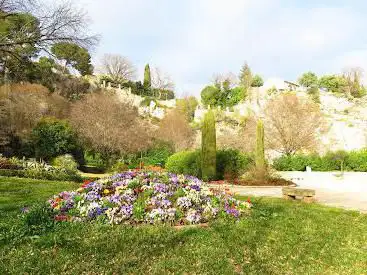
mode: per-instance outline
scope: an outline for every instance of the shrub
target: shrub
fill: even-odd
[[[253,162],[253,158],[251,156],[242,154],[237,150],[231,149],[226,149],[224,150],[218,150],[216,154],[217,161],[216,166],[217,171],[216,176],[212,179],[224,179],[225,176],[232,177],[238,177],[243,172],[247,170],[252,162]],[[201,178],[201,156],[200,151],[185,151],[179,152],[175,154],[168,158],[166,165],[167,171],[174,173],[178,173],[182,174],[191,175]]]
[[[128,166],[126,165],[124,161],[120,160],[117,160],[108,170],[108,172],[122,172],[128,170]]]
[[[274,168],[279,171],[306,171],[306,166],[310,166],[312,170],[317,171],[331,171],[340,170],[342,163],[340,159],[340,153],[336,152],[329,152],[323,156],[320,156],[316,154],[305,155],[301,154],[293,155],[284,155],[274,160],[273,165]],[[344,161],[344,166],[347,166],[346,161]]]
[[[20,169],[22,168],[20,164],[15,158],[9,159],[5,157],[3,157],[0,153],[0,169],[16,169],[14,170]]]
[[[145,165],[154,166],[159,166],[164,167],[168,158],[174,153],[174,149],[172,144],[167,142],[157,142],[152,148],[148,150],[142,159]]]
[[[32,136],[33,144],[35,148],[36,157],[45,159],[47,160],[60,155],[70,152],[76,148],[76,144],[74,132],[68,122],[64,120],[59,120],[55,118],[47,118],[41,119],[32,132]]]
[[[367,170],[367,149],[361,149],[363,150],[349,152],[347,156],[346,155],[345,165],[345,169],[348,170],[363,172],[366,172]]]
[[[87,145],[90,150],[100,153],[103,159],[108,160],[112,154],[120,156],[130,153],[140,152],[150,147],[151,141],[151,125],[140,117],[137,109],[126,102],[123,103],[118,100],[117,95],[106,92],[104,93],[93,93],[74,103],[71,109],[70,122],[73,126],[82,142]]]
[[[9,177],[29,178],[36,179],[52,180],[57,181],[69,181],[82,182],[82,177],[78,174],[71,174],[64,172],[60,170],[51,172],[38,170],[34,169],[21,170],[1,169],[0,170],[0,176]]]
[[[187,115],[182,112],[178,109],[170,110],[160,122],[159,127],[156,132],[156,138],[165,142],[170,143],[174,146],[175,151],[180,151],[185,150],[192,147],[194,136],[194,132],[188,121]]]
[[[202,177],[204,180],[208,180],[215,179],[216,175],[216,138],[215,117],[213,112],[214,111],[210,110],[205,114],[202,129],[202,138],[201,163]]]
[[[55,158],[52,162],[52,165],[57,168],[65,169],[67,171],[73,172],[77,172],[78,165],[73,156],[69,154],[67,154]]]
[[[217,174],[216,178],[220,180],[226,178],[233,179],[239,177],[244,171],[248,169],[253,160],[252,156],[241,154],[238,150],[232,149],[226,149],[222,150],[217,150]]]
[[[79,182],[83,180],[78,173],[78,169],[72,170],[68,169],[59,167],[54,167],[49,165],[44,162],[39,162],[32,160],[21,160],[14,158],[8,160],[17,164],[17,169],[0,169],[0,176],[15,177],[29,178],[38,179],[55,180],[66,181],[75,181]]]
[[[170,172],[180,174],[190,175],[198,177],[201,177],[200,153],[200,151],[183,151],[181,152],[175,153],[175,154],[169,157],[166,163],[166,169]]]

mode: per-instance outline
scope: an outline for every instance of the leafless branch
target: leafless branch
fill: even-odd
[[[14,37],[14,34],[8,34],[0,37],[0,52],[16,52],[18,48],[27,45],[33,45],[40,50],[47,50],[51,44],[59,42],[72,42],[86,48],[90,48],[94,46],[98,43],[98,36],[94,35],[89,35],[88,29],[89,19],[84,12],[73,5],[71,1],[61,1],[55,4],[47,5],[36,0],[0,0],[0,8],[5,14],[9,14],[21,12],[29,12],[37,19],[38,23],[39,32],[31,32],[26,28],[22,28]],[[5,18],[0,18],[1,21]]]
[[[134,66],[131,61],[127,58],[123,56],[115,54],[105,54],[102,58],[100,62],[100,66],[99,70],[103,73],[109,76],[112,80],[117,82],[122,81],[131,80],[135,79],[136,75],[136,70]]]
[[[162,90],[174,90],[175,86],[175,85],[171,78],[168,74],[163,73],[160,69],[156,67],[152,71],[152,86],[157,89]]]

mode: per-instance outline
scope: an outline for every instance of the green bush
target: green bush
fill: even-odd
[[[57,168],[64,169],[67,171],[73,172],[77,172],[78,165],[73,156],[68,154],[54,158],[52,162],[52,165]]]
[[[346,157],[345,164],[345,169],[348,170],[354,171],[365,172],[367,171],[367,149],[363,149],[358,151],[350,151]]]
[[[83,181],[82,177],[78,174],[70,174],[60,170],[52,171],[53,172],[42,170],[34,169],[18,170],[4,169],[0,169],[0,176],[11,177],[27,178],[38,179],[52,180],[61,181],[70,181],[81,182]]]
[[[232,149],[226,149],[222,150],[217,150],[217,174],[216,179],[223,179],[228,177],[231,178],[237,178],[249,168],[251,163],[253,163],[253,159],[250,155],[241,154],[238,150]]]
[[[174,153],[174,149],[172,145],[172,144],[164,142],[157,142],[156,144],[143,155],[142,162],[146,165],[159,166],[164,167],[168,158]]]
[[[11,158],[11,159],[4,157],[0,154],[0,169],[21,169],[22,167],[20,163],[18,162],[16,158]]]
[[[102,157],[100,153],[96,153],[89,151],[86,150],[84,153],[84,157],[86,166],[93,166],[101,169],[105,169],[106,167],[105,161]]]
[[[284,155],[274,160],[273,165],[274,168],[279,171],[306,171],[306,166],[310,166],[314,171],[327,171],[338,170],[338,166],[337,161],[332,159],[331,155],[329,155],[322,157],[315,154],[309,155],[303,155],[300,154],[296,155]]]
[[[191,176],[201,177],[200,151],[196,150],[198,151],[184,151],[176,153],[169,157],[166,163],[166,169],[170,172],[178,174],[193,175]]]
[[[366,172],[367,170],[367,149],[363,149],[363,150],[347,152],[343,151],[331,152],[326,153],[323,157],[316,154],[306,155],[299,154],[297,155],[289,155],[291,156],[284,155],[274,160],[273,165],[274,168],[279,171],[305,171],[306,166],[310,166],[313,171],[332,171],[341,170],[343,165],[345,170],[349,171]]]
[[[108,172],[113,173],[117,172],[119,173],[127,170],[128,168],[128,166],[121,160],[119,160],[115,162],[108,170]]]
[[[35,148],[35,153],[37,158],[42,158],[48,160],[52,158],[63,154],[72,152],[76,147],[76,142],[74,132],[68,122],[64,120],[60,120],[55,118],[44,118],[40,120],[40,121],[32,131],[32,142]]]
[[[230,177],[238,177],[242,173],[248,169],[253,160],[252,156],[241,154],[238,150],[230,149],[223,150],[217,150],[217,161],[216,165],[217,173],[214,179],[224,179],[225,175],[227,175]],[[201,154],[199,150],[195,151],[185,151],[179,152],[169,157],[166,164],[166,169],[170,172],[180,174],[192,175],[202,179],[201,170]]]

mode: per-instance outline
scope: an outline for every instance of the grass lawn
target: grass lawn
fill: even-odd
[[[178,230],[165,226],[142,226],[134,228],[130,226],[114,226],[98,224],[75,224],[61,223],[45,234],[25,237],[17,236],[17,231],[22,225],[19,215],[20,208],[38,201],[42,201],[60,191],[74,189],[78,184],[67,182],[58,182],[0,177],[0,274],[159,274],[182,273],[193,274],[352,274],[367,274],[367,215],[313,204],[309,205],[298,202],[291,202],[278,199],[253,198],[254,206],[251,216],[237,223],[222,221],[216,221],[207,228],[194,228]]]

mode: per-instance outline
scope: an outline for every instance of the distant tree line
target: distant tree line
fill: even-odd
[[[298,80],[299,84],[307,88],[312,93],[315,89],[322,88],[326,89],[331,92],[338,94],[344,95],[348,97],[358,98],[362,97],[367,94],[367,91],[362,82],[364,75],[363,69],[357,67],[353,67],[344,70],[342,74],[324,75],[319,77],[314,73],[310,71],[305,73],[300,76]]]
[[[231,107],[249,98],[251,94],[250,89],[256,87],[261,87],[264,83],[264,82],[261,76],[257,74],[254,76],[247,62],[242,67],[238,79],[232,74],[224,75],[218,75],[214,77],[213,84],[205,87],[201,92],[201,97],[202,103],[206,106],[211,105],[209,106]]]

